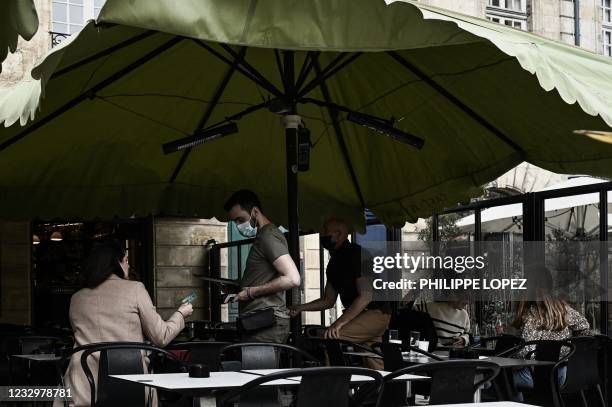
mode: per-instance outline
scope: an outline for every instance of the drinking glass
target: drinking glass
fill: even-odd
[[[400,344],[401,344],[401,341],[399,335],[399,331],[397,330],[389,330],[389,343]]]
[[[416,331],[410,331],[410,346],[413,347],[418,347],[418,343],[420,339],[420,332]],[[418,356],[417,352],[415,352],[411,350],[410,352],[410,356]]]

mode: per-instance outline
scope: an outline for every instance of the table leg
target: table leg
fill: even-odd
[[[499,384],[502,398],[506,401],[522,401],[514,385],[513,374],[513,370],[510,368],[502,369],[500,374],[496,380],[496,385]]]
[[[482,386],[475,391],[474,396],[474,403],[480,403],[481,399],[481,394]],[[483,377],[483,375],[481,374],[477,374],[475,377],[475,382],[480,381]]]
[[[196,407],[215,407],[217,406],[216,399],[215,395],[212,394],[198,397],[194,397],[193,402],[193,406]]]

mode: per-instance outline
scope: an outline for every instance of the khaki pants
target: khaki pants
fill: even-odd
[[[370,346],[377,342],[382,342],[382,336],[388,327],[390,320],[390,315],[386,314],[378,309],[364,311],[340,329],[340,339],[347,340],[353,342]],[[383,360],[375,358],[366,358],[365,363],[367,367],[378,370],[382,370],[384,366]]]

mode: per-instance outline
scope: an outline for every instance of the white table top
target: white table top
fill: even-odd
[[[472,407],[476,406],[491,407],[537,407],[535,406],[521,403],[506,401],[499,402],[484,402],[480,403],[460,404],[452,404],[444,405],[444,407]]]
[[[405,374],[393,379],[393,381],[419,381],[428,380],[431,378],[424,376],[409,374]],[[242,371],[255,375],[260,375],[258,376],[291,370],[294,369],[259,369],[257,370],[244,370]],[[352,383],[357,383],[374,380],[370,376],[356,375],[352,375],[351,380]],[[383,377],[391,373],[387,371],[379,371]],[[301,378],[297,376],[291,379],[299,381]]]
[[[517,358],[511,358],[492,356],[479,356],[479,360],[484,360],[498,364],[502,368],[519,368],[531,366],[546,366],[553,365],[555,362],[541,361],[530,359],[526,360]],[[404,361],[415,364],[424,364],[439,361],[425,355],[417,354],[411,357],[409,352],[402,352]],[[362,357],[381,358],[381,357],[373,353],[367,352],[344,352],[345,355],[349,355]],[[449,359],[447,354],[434,353],[444,360],[473,360],[471,359]]]
[[[16,355],[10,355],[13,357],[30,360],[35,361],[57,361],[61,359],[61,357],[54,354],[28,354],[24,355],[18,354],[14,354]]]
[[[163,373],[151,374],[129,375],[111,375],[111,377],[158,388],[169,390],[188,390],[207,389],[211,390],[220,389],[228,389],[241,386],[258,377],[249,373],[237,372],[210,372],[210,377],[205,377],[199,378],[193,377],[189,377],[189,373]],[[296,385],[296,380],[276,380],[265,384],[269,386],[290,385]]]
[[[258,377],[250,373],[238,372],[211,372],[209,378],[192,378],[186,373],[150,374],[128,375],[110,375],[112,377],[137,383],[148,386],[170,390],[225,389],[239,387]],[[266,385],[295,385],[298,383],[294,380],[277,380],[277,381],[266,383]]]
[[[260,376],[291,369],[263,369],[261,370],[246,370],[242,372],[211,372],[210,378],[192,378],[186,373],[150,374],[126,375],[110,375],[112,377],[137,383],[147,386],[168,390],[207,390],[226,389],[239,387]],[[293,378],[276,380],[264,384],[269,386],[288,385],[297,385],[301,378],[298,376]],[[428,377],[405,374],[393,380],[396,381],[430,380]],[[368,376],[353,375],[351,381],[357,383],[372,380]],[[383,376],[389,374],[389,372],[380,371]]]

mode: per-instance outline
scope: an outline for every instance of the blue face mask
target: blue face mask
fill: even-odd
[[[251,223],[253,219],[253,218],[251,215],[249,221],[244,222],[240,224],[236,224],[236,227],[238,231],[243,237],[248,238],[252,238],[256,236],[257,232],[257,227],[252,225]]]

